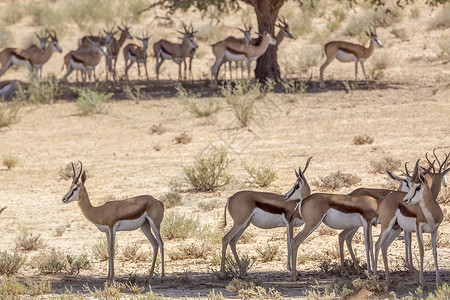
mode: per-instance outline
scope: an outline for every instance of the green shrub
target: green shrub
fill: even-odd
[[[123,248],[122,253],[122,260],[127,261],[131,261],[135,262],[142,261],[146,261],[148,258],[144,252],[140,251],[141,245],[139,244],[134,244],[130,245],[128,244],[127,246]]]
[[[183,168],[187,181],[196,189],[203,192],[213,191],[228,184],[231,180],[232,176],[225,172],[229,162],[227,155],[229,154],[225,148],[221,148],[210,154],[209,155],[199,154],[195,157],[194,163]]]
[[[16,103],[11,104],[7,103],[0,103],[0,128],[9,126],[16,123],[20,120],[20,116],[18,115],[20,108],[20,104]]]
[[[16,247],[17,249],[21,249],[26,251],[30,251],[37,250],[42,248],[46,245],[45,244],[41,238],[41,235],[33,235],[33,233],[31,233],[26,229],[22,229],[20,230],[20,234],[16,239]]]
[[[233,258],[232,256],[228,255],[227,254],[225,261],[225,268],[224,273],[220,276],[227,278],[240,278],[244,275],[249,271],[256,261],[256,259],[255,258],[251,258],[247,255],[240,256],[240,262],[242,266],[242,272],[239,267],[239,266]],[[227,291],[232,292],[234,292],[232,290],[228,289],[228,285],[227,287]]]
[[[269,167],[254,167],[250,166],[243,162],[243,166],[249,175],[250,177],[249,183],[250,182],[260,187],[266,187],[276,180],[277,176],[273,168]]]
[[[80,255],[73,255],[67,254],[65,257],[67,263],[65,269],[69,274],[79,274],[80,271],[84,269],[89,269],[91,265],[90,266],[90,262],[86,253],[84,253]]]
[[[180,83],[175,84],[175,88],[177,92],[177,97],[185,101],[191,99],[199,98],[200,96],[200,94],[195,94],[191,92],[186,90]]]
[[[196,117],[206,117],[210,116],[215,113],[216,113],[221,110],[220,106],[216,100],[209,98],[207,99],[186,99],[182,101],[183,105],[187,107],[190,112]]]
[[[3,158],[3,165],[9,169],[7,170],[9,170],[17,166],[18,164],[18,158],[11,156],[7,156]]]
[[[51,292],[52,284],[50,281],[47,281],[42,279],[41,281],[33,281],[26,283],[27,287],[27,294],[31,296],[36,296],[44,294],[48,294]]]
[[[331,174],[320,179],[320,181],[319,186],[326,189],[338,189],[344,187],[349,187],[356,184],[360,182],[361,180],[358,176],[346,173],[343,173],[339,171],[336,172]]]
[[[79,255],[73,255],[69,254],[65,255],[61,252],[52,249],[52,251],[46,254],[42,254],[36,258],[36,263],[40,272],[45,273],[59,273],[64,271],[70,274],[79,274],[80,270],[86,269],[90,269],[90,262],[88,258],[86,253]]]
[[[92,90],[88,89],[80,88],[71,88],[77,95],[77,100],[75,106],[80,110],[82,115],[94,113],[95,114],[99,114],[103,112],[103,106],[104,102],[110,99],[113,95],[113,93],[106,94]]]
[[[259,254],[262,261],[265,262],[273,261],[278,256],[279,250],[279,248],[280,247],[268,244],[264,247],[260,247],[256,249],[257,253]]]
[[[26,256],[20,256],[22,255],[16,253],[12,254],[9,254],[5,251],[1,251],[0,254],[0,275],[6,275],[8,276],[16,274],[24,264],[26,260]]]
[[[26,286],[24,284],[17,282],[16,278],[14,277],[5,277],[0,280],[0,298],[3,299],[16,299],[20,298],[19,295],[25,294],[27,290]]]
[[[198,245],[200,244],[191,243],[190,245],[186,245],[182,246],[176,251],[169,252],[168,255],[171,260],[175,260],[196,259],[206,259],[208,254],[210,250],[210,246],[206,244]]]
[[[242,127],[248,126],[253,116],[254,112],[254,104],[256,100],[260,97],[260,92],[257,87],[250,89],[248,87],[248,82],[245,80],[239,80],[241,81],[226,82],[221,88],[221,93],[225,98],[227,103],[232,109],[237,120]]]
[[[127,97],[128,99],[133,101],[137,104],[142,100],[144,96],[141,91],[141,88],[139,87],[135,87],[131,88],[130,86],[125,86],[123,89],[123,91]]]
[[[166,208],[170,208],[181,205],[182,203],[182,197],[180,193],[176,192],[169,192],[162,195],[159,200],[163,202],[165,207]]]
[[[62,95],[62,93],[59,80],[54,76],[46,78],[42,81],[38,82],[32,77],[31,83],[28,89],[28,96],[27,100],[33,103],[38,104],[50,104],[54,102],[56,98]]]
[[[198,219],[195,219],[190,217],[186,217],[183,215],[172,213],[167,213],[161,226],[161,234],[163,238],[168,240],[180,238],[183,239],[187,238],[194,234],[199,227],[199,223]]]

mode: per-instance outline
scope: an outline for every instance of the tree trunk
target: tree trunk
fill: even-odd
[[[257,17],[258,25],[258,29],[260,33],[269,32],[274,38],[275,25],[278,15],[279,10],[286,0],[254,0],[249,2],[254,8]],[[280,70],[277,60],[277,46],[269,45],[268,49],[263,55],[258,58],[255,73],[255,78],[261,82],[263,82],[268,78],[270,78],[279,81],[281,77]]]

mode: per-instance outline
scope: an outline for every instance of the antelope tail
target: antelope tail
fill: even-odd
[[[221,225],[221,227],[223,230],[226,226],[227,225],[226,218],[227,206],[228,208],[230,198],[228,198],[224,208],[224,217],[223,221]]]

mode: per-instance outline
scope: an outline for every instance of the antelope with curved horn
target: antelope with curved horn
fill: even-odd
[[[259,34],[262,38],[260,45],[254,45],[250,43],[246,44],[234,41],[219,44],[220,46],[217,50],[219,54],[214,64],[211,69],[212,81],[212,86],[217,86],[217,81],[218,73],[222,64],[226,61],[244,61],[247,67],[248,79],[250,80],[251,63],[256,60],[265,53],[269,45],[276,45],[276,40],[267,32],[263,34]]]
[[[116,66],[119,52],[124,43],[126,39],[132,40],[133,38],[129,31],[130,27],[123,25],[123,29],[119,26],[116,26],[120,32],[120,36],[118,41],[114,36],[118,31],[107,30],[109,31],[104,30],[107,35],[107,40],[110,39],[111,42],[107,41],[109,45],[108,50],[108,55],[106,58],[106,80],[108,80],[108,72],[111,72],[114,80],[116,80]]]
[[[365,240],[367,264],[367,269],[370,273],[370,267],[373,262],[372,232],[371,225],[376,224],[377,216],[377,201],[372,197],[365,195],[358,196],[316,193],[309,196],[302,200],[299,192],[296,188],[297,182],[294,186],[284,197],[285,201],[294,200],[300,200],[295,210],[299,213],[305,224],[301,232],[294,237],[291,242],[292,252],[292,276],[295,281],[299,278],[296,269],[296,263],[298,248],[303,241],[313,232],[317,229],[322,222],[328,226],[335,229],[352,229],[362,226]]]
[[[360,64],[365,78],[365,82],[367,86],[369,85],[367,79],[364,66],[364,61],[370,57],[375,49],[375,44],[379,47],[383,47],[382,43],[378,38],[376,33],[374,29],[374,32],[366,33],[366,34],[370,39],[370,44],[368,49],[361,45],[343,41],[333,41],[328,43],[324,45],[324,51],[326,55],[326,60],[324,64],[320,67],[320,87],[323,88],[325,87],[323,80],[323,73],[325,69],[335,58],[341,62],[354,62],[355,66],[355,86],[358,86],[357,81],[357,77],[358,61]]]
[[[189,28],[183,23],[184,32],[178,31],[177,32],[183,35],[181,44],[176,44],[163,39],[162,39],[155,43],[153,45],[154,54],[156,58],[156,70],[157,80],[159,80],[159,74],[160,68],[163,62],[167,59],[172,60],[179,65],[178,80],[181,80],[181,64],[190,53],[198,48],[198,44],[195,40],[194,34],[198,31],[194,31],[192,24]]]
[[[242,266],[237,253],[236,246],[237,242],[246,229],[250,224],[263,229],[271,229],[279,227],[287,227],[287,247],[288,251],[287,270],[291,269],[290,259],[291,253],[291,241],[293,234],[293,226],[299,227],[304,224],[295,208],[297,205],[298,201],[284,201],[282,195],[264,192],[246,191],[240,191],[228,198],[224,210],[224,220],[223,227],[226,227],[226,214],[227,208],[230,215],[234,222],[232,227],[229,231],[222,239],[222,247],[221,270],[223,275],[225,271],[225,263],[227,246],[230,245],[232,252],[241,272],[243,271]],[[310,193],[310,187],[304,176],[306,170],[312,157],[309,157],[303,170],[299,167],[298,174],[296,170],[298,188],[300,191],[301,198],[307,197]]]
[[[434,162],[432,162],[428,169],[419,171],[419,160],[417,160],[411,180],[411,188],[408,193],[400,192],[394,192],[385,197],[380,203],[378,207],[379,219],[381,223],[381,233],[379,238],[376,243],[374,271],[377,272],[377,261],[379,252],[381,248],[385,270],[386,281],[390,284],[390,276],[387,255],[387,250],[389,246],[399,234],[402,229],[406,232],[416,232],[419,249],[420,259],[420,265],[419,282],[423,288],[425,284],[423,273],[423,260],[424,256],[423,241],[423,232],[431,233],[432,244],[436,277],[436,281],[439,285],[441,281],[438,264],[436,244],[437,238],[437,231],[443,219],[443,214],[439,205],[436,200],[440,190],[442,179],[450,169],[445,167],[450,154],[445,154],[444,162],[439,164],[439,169],[436,173],[434,166]],[[426,174],[432,179],[427,179]]]
[[[164,214],[164,204],[160,201],[149,195],[142,195],[118,201],[109,201],[100,206],[95,207],[91,204],[85,184],[86,180],[86,174],[82,169],[82,165],[80,161],[80,173],[76,175],[75,167],[72,162],[73,174],[73,179],[72,184],[68,192],[62,199],[65,204],[73,201],[77,201],[85,217],[107,236],[109,261],[108,276],[107,281],[113,281],[115,277],[114,270],[115,236],[117,231],[132,231],[140,228],[151,244],[153,248],[153,255],[150,273],[146,279],[146,283],[152,278],[159,248],[161,257],[161,277],[164,277],[164,256],[163,243],[160,233],[160,227]]]
[[[137,63],[138,71],[138,75],[140,78],[140,63],[144,63],[144,66],[147,79],[148,81],[149,79],[147,68],[147,52],[148,44],[150,37],[147,33],[143,33],[141,38],[135,37],[142,42],[144,46],[140,47],[133,43],[129,43],[123,50],[123,53],[125,61],[125,76],[128,81],[128,71],[135,61]],[[129,60],[131,62],[128,64]]]
[[[0,72],[0,77],[13,65],[23,66],[24,65],[30,68],[34,72],[36,80],[40,79],[39,78],[39,71],[42,78],[42,65],[46,63],[54,52],[62,53],[62,49],[59,45],[55,30],[51,32],[47,31],[49,36],[45,38],[46,42],[49,38],[50,39],[48,44],[44,50],[40,48],[35,46],[34,47],[30,46],[30,47],[24,50],[16,49],[11,53],[11,57],[3,68]],[[37,35],[41,42],[41,47],[44,42],[43,38],[42,38]]]

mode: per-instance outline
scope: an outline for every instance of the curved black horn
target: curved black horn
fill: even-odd
[[[73,171],[73,183],[76,184],[76,172],[73,162],[71,162]]]
[[[416,178],[418,173],[418,165],[420,160],[419,158],[416,162],[413,173],[412,177],[412,181],[415,181]]]
[[[298,179],[300,177],[299,172],[298,174],[297,170],[294,169],[296,176]]]
[[[427,160],[427,161],[429,164],[430,166],[432,163],[431,161],[428,157],[428,152],[426,152],[425,156]],[[440,163],[438,159],[437,158],[436,153],[435,155],[435,150],[433,150],[433,153],[435,157],[436,158],[439,165],[440,165]],[[435,172],[435,168],[433,166],[433,172]]]
[[[433,161],[430,165],[428,169],[424,170],[422,173],[422,175],[425,175],[429,173],[432,168],[433,168],[434,171],[434,162],[436,161]]]
[[[305,173],[308,167],[310,162],[313,157],[314,156],[312,156],[308,158],[305,166],[303,170],[303,173]]]
[[[74,182],[76,184],[78,181],[82,173],[82,167],[83,169],[82,164],[82,163],[83,162],[79,161],[80,165],[80,171]]]
[[[404,173],[405,175],[406,176],[411,179],[412,177],[407,167],[408,162],[405,162],[405,169],[406,173]]]

